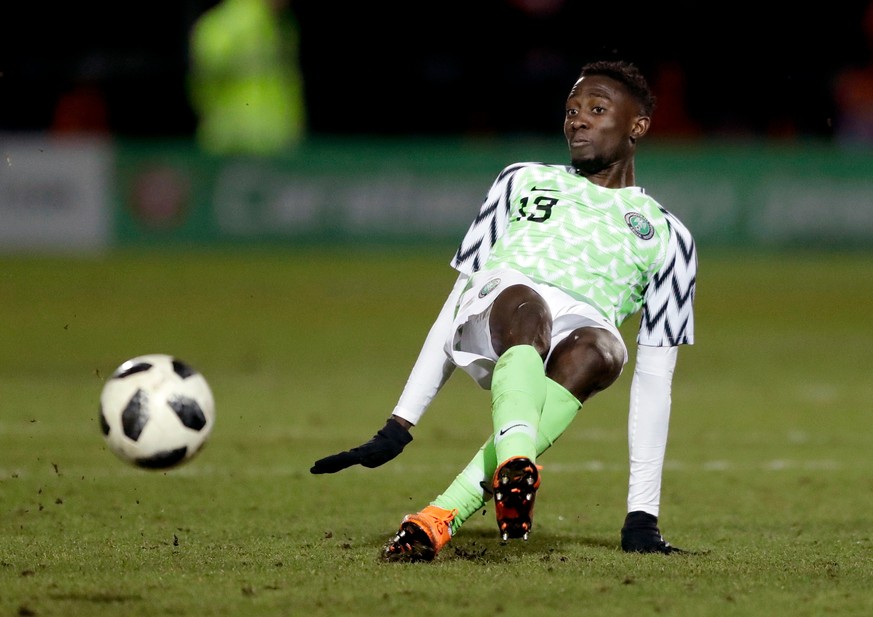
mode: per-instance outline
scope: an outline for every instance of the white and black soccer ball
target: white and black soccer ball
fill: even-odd
[[[215,422],[215,408],[213,394],[204,376],[190,365],[170,355],[162,354],[149,354],[133,358],[120,365],[105,383],[100,396],[100,423],[102,432],[109,449],[122,460],[143,468],[154,469],[168,469],[188,461],[198,453],[207,441]]]

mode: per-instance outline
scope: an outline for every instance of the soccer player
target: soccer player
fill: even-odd
[[[529,537],[535,499],[542,480],[538,457],[560,437],[585,401],[612,384],[622,372],[629,354],[618,328],[626,318],[639,312],[638,346],[630,394],[628,433],[630,471],[626,517],[621,532],[621,547],[626,552],[667,553],[679,551],[662,538],[658,525],[662,475],[671,405],[671,383],[680,344],[694,344],[693,304],[698,256],[692,236],[681,222],[635,184],[634,158],[638,140],[648,132],[655,103],[647,82],[634,65],[621,61],[599,61],[584,66],[566,101],[564,132],[570,151],[570,165],[522,162],[507,166],[497,177],[450,263],[460,275],[431,328],[390,419],[370,440],[358,447],[315,461],[311,473],[334,473],[355,464],[376,468],[397,456],[412,439],[411,431],[457,366],[490,392],[493,433],[447,489],[419,512],[406,515],[382,554],[387,560],[432,561],[467,519],[493,497],[498,531],[503,540]]]

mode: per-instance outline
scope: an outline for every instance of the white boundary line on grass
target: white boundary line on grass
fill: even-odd
[[[678,461],[666,461],[665,471],[682,473],[761,472],[802,471],[831,472],[860,467],[856,464],[828,459],[814,460],[773,459],[756,463],[716,460],[693,463]],[[108,464],[97,469],[93,467],[68,467],[59,469],[62,475],[78,478],[88,478],[143,474],[192,477],[228,476],[228,468],[197,461],[192,461],[180,467],[163,471],[137,469],[118,460],[117,464]],[[602,473],[627,473],[627,465],[596,460],[574,463],[543,463],[549,474]],[[288,476],[293,475],[310,476],[308,463],[299,467],[267,467],[251,465],[234,469],[231,474],[235,477]],[[420,473],[437,473],[449,475],[459,468],[448,465],[389,463],[382,470],[395,474]],[[0,468],[0,480],[10,481],[43,473],[56,475],[51,466],[47,465],[45,471],[32,475],[31,470]],[[372,473],[372,471],[360,467],[349,469],[341,473]]]

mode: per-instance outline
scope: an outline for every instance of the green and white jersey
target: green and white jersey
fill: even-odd
[[[469,275],[481,269],[512,268],[539,282],[554,286],[595,307],[618,328],[627,317],[642,310],[638,342],[645,345],[668,346],[693,343],[693,301],[696,279],[697,259],[693,238],[685,226],[639,187],[612,189],[599,186],[574,172],[572,166],[520,163],[506,167],[495,180],[477,216],[469,228],[450,265]]]

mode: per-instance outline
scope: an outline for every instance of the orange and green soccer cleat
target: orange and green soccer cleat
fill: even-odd
[[[504,462],[496,471],[492,483],[497,523],[501,537],[504,541],[515,538],[527,539],[532,527],[532,518],[536,492],[540,485],[540,477],[538,468],[530,459],[523,457],[513,457]]]
[[[390,561],[405,561],[409,562],[432,561],[440,551],[451,539],[451,522],[457,514],[458,510],[449,510],[431,505],[417,513],[405,515],[399,530],[392,540],[386,545],[383,551],[384,559]]]

